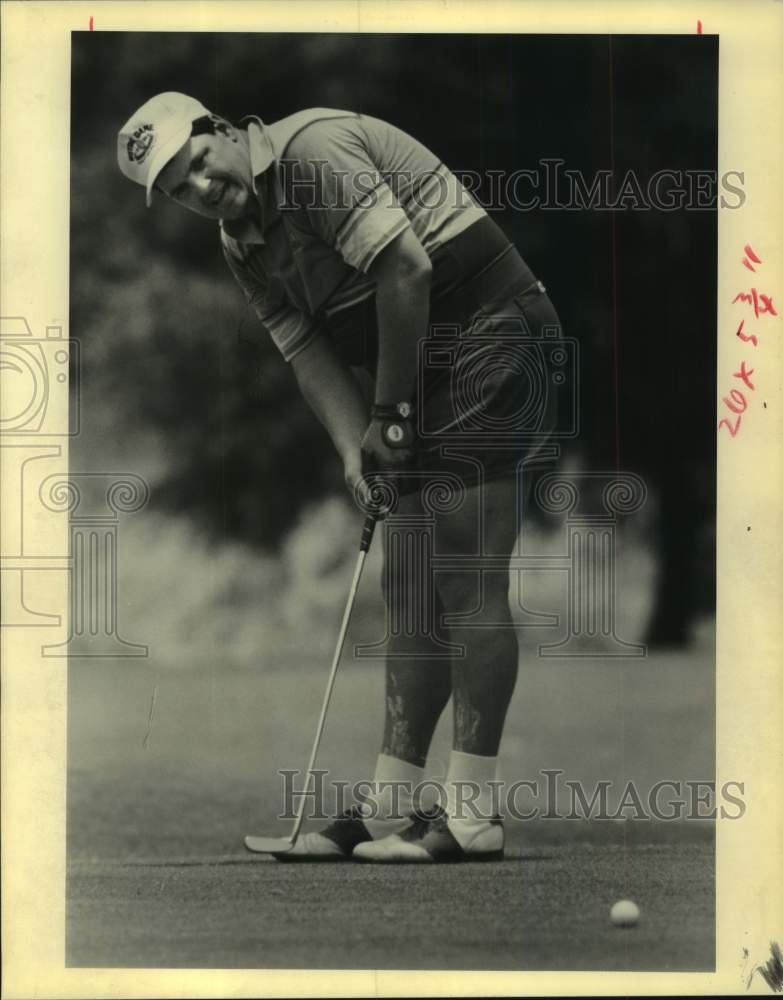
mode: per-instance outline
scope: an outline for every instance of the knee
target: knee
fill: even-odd
[[[459,614],[481,613],[491,620],[498,620],[505,617],[509,608],[508,592],[509,588],[508,573],[478,572],[444,574],[442,579],[438,578],[437,585],[443,608],[446,613]]]
[[[384,603],[388,609],[391,603],[391,595],[396,585],[390,578],[390,569],[386,560],[384,560],[381,577],[381,589]]]
[[[475,609],[479,604],[480,598],[477,578],[475,574],[449,573],[437,578],[437,587],[443,608],[446,613],[467,613]]]
[[[387,608],[399,607],[401,601],[409,598],[411,590],[411,582],[407,580],[404,568],[397,561],[392,562],[384,557],[381,579],[381,588],[384,602]]]

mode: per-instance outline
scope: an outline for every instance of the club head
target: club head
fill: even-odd
[[[244,840],[246,849],[254,853],[282,854],[291,851],[294,845],[294,841],[287,837],[276,838],[272,837],[246,836]]]

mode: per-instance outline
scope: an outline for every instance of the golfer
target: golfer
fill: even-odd
[[[550,412],[536,416],[537,437],[514,432],[513,416],[524,411],[531,385],[519,366],[502,362],[515,340],[558,326],[558,318],[542,286],[501,231],[436,155],[397,127],[367,115],[327,109],[307,109],[270,125],[251,117],[241,128],[207,110],[198,100],[179,93],[163,93],[146,102],[120,130],[117,151],[121,172],[145,189],[148,206],[156,193],[218,223],[225,261],[285,360],[290,363],[303,395],[328,432],[343,463],[347,486],[366,499],[363,476],[371,472],[397,486],[396,518],[430,515],[437,557],[455,557],[456,567],[436,574],[406,572],[405,560],[386,561],[385,596],[390,607],[433,599],[438,634],[420,634],[412,652],[410,637],[391,635],[386,654],[385,727],[374,775],[375,793],[321,831],[302,836],[286,859],[371,861],[385,863],[499,859],[503,856],[504,832],[492,791],[504,721],[517,676],[518,649],[508,601],[508,561],[518,534],[521,505],[519,468],[543,441],[554,417]],[[415,813],[411,792],[421,780],[435,726],[450,698],[453,703],[453,746],[444,783],[444,804]],[[453,503],[428,505],[426,483],[446,482],[457,494]],[[400,794],[394,810],[386,808],[383,783],[393,783]],[[421,347],[435,340],[444,346],[426,360]],[[432,657],[446,642],[460,655]]]

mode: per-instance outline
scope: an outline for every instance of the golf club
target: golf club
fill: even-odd
[[[302,825],[307,798],[305,794],[309,788],[313,770],[325,723],[326,715],[330,701],[354,603],[360,582],[365,560],[371,544],[376,522],[375,515],[369,514],[365,519],[357,561],[328,678],[325,692],[307,770],[305,787],[300,797],[293,828],[287,837],[246,836],[244,841],[247,849],[255,853],[285,853],[293,848],[296,842]]]

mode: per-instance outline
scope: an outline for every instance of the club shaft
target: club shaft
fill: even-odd
[[[338,667],[346,637],[368,549],[363,547],[358,556],[352,581],[333,658],[307,769],[305,786],[301,796],[291,837],[295,842],[303,821],[304,813],[313,770],[325,723],[326,717],[334,686]]]

